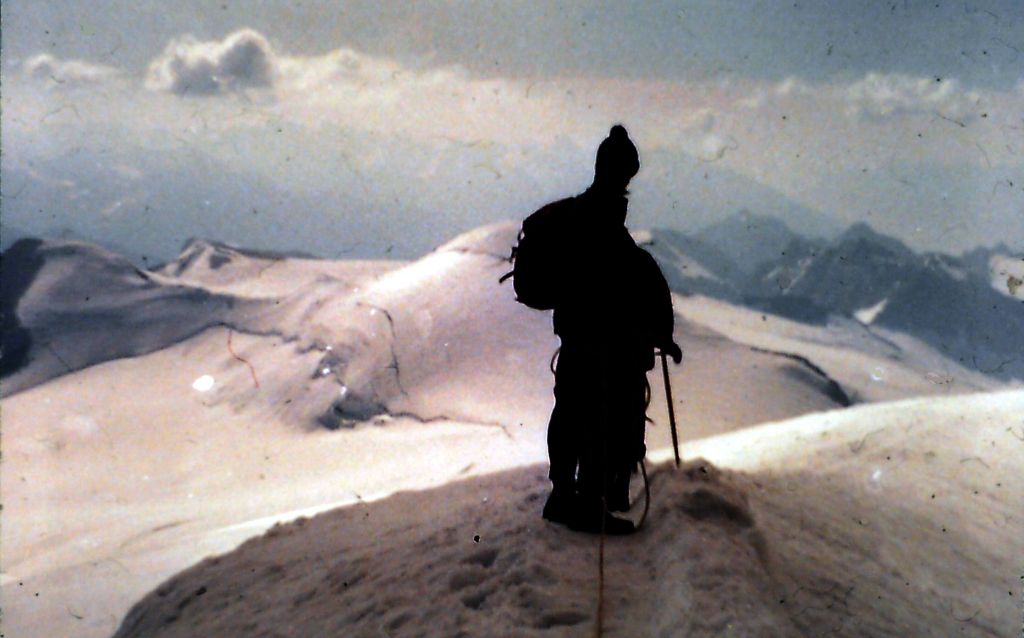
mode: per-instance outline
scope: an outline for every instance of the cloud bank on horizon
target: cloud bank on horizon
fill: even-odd
[[[136,40],[124,56],[66,57],[32,49],[31,20],[5,8],[4,225],[35,233],[67,232],[123,246],[136,253],[168,259],[191,234],[262,247],[305,250],[331,256],[416,256],[457,233],[499,219],[523,217],[544,202],[582,190],[590,182],[594,150],[611,124],[623,120],[640,147],[644,168],[633,184],[632,226],[669,226],[689,230],[743,209],[778,215],[800,231],[811,213],[820,214],[822,230],[864,220],[918,248],[958,252],[978,244],[1024,245],[1024,81],[999,62],[1007,53],[982,30],[959,35],[946,44],[992,60],[977,74],[917,73],[912,53],[905,68],[860,69],[871,54],[826,76],[791,65],[792,74],[768,73],[762,59],[745,71],[694,72],[689,77],[653,60],[650,73],[626,72],[611,64],[598,73],[566,45],[561,66],[532,67],[526,57],[509,54],[508,63],[487,71],[479,56],[457,54],[465,43],[430,39],[428,33],[389,52],[351,46],[289,51],[295,26],[226,29],[220,36],[170,35],[143,60]],[[836,42],[821,52],[806,52],[830,66],[849,35],[818,33],[815,36]],[[1019,16],[1009,15],[994,33],[1007,44],[1024,31]],[[741,36],[757,37],[749,24],[736,31],[738,49],[769,45],[747,43]],[[472,17],[464,15],[463,26],[472,34],[492,28],[495,16],[472,33]],[[434,49],[415,56],[408,50],[425,37]],[[610,48],[625,51],[631,35],[628,27]],[[793,42],[778,42],[781,58],[791,58]],[[986,12],[964,18],[973,24],[992,19]],[[684,4],[681,24],[696,29]],[[687,35],[693,41],[707,40],[703,32]]]

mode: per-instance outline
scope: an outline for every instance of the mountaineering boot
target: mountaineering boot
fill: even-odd
[[[574,488],[562,486],[555,486],[548,498],[543,509],[542,516],[545,519],[555,523],[568,525],[574,514],[576,507],[576,497]]]
[[[631,534],[637,531],[632,521],[616,517],[607,512],[601,502],[600,498],[588,498],[581,495],[577,499],[575,511],[567,526],[572,530],[585,533],[598,534],[603,533],[610,536]]]

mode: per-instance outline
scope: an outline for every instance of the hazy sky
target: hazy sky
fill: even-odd
[[[3,225],[27,232],[60,232],[100,240],[161,259],[174,254],[185,238],[196,235],[256,246],[340,254],[413,256],[462,231],[490,221],[523,217],[546,201],[582,190],[592,177],[593,153],[612,123],[624,122],[639,145],[644,168],[633,184],[632,226],[698,227],[744,208],[780,216],[798,230],[824,231],[862,220],[919,248],[957,252],[983,242],[1024,246],[1024,4],[1017,2],[701,2],[589,3],[491,2],[28,2],[3,2]]]

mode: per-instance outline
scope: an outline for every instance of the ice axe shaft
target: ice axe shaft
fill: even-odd
[[[674,403],[672,393],[667,361],[668,357],[665,352],[660,352],[662,363],[663,377],[665,388],[673,447],[676,467],[679,468],[681,464],[681,460],[679,450],[677,429],[674,411]]]

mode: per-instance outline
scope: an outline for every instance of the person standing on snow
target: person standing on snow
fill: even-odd
[[[558,254],[547,257],[545,273],[552,291],[547,305],[553,308],[554,331],[561,341],[555,373],[555,400],[547,435],[552,491],[541,514],[545,519],[588,533],[628,534],[635,531],[632,522],[609,513],[628,510],[629,478],[645,455],[646,372],[653,368],[655,347],[679,362],[683,353],[673,341],[674,318],[669,288],[655,260],[635,243],[625,226],[628,202],[627,186],[640,168],[637,150],[624,127],[616,124],[598,148],[593,184],[582,194],[546,205],[524,221],[522,238],[546,234]],[[516,291],[520,293],[520,263],[516,259]]]

